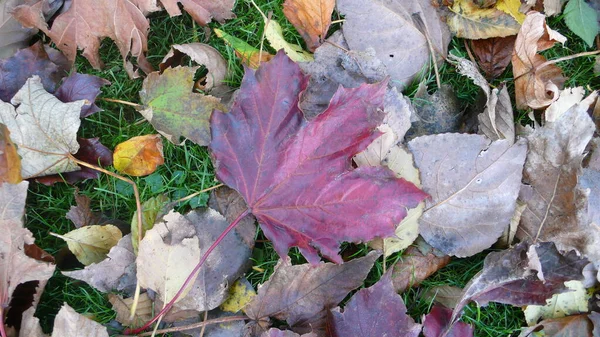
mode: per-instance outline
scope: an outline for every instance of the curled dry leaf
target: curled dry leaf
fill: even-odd
[[[325,325],[326,310],[335,306],[351,291],[361,285],[376,260],[381,255],[375,252],[370,252],[367,256],[355,259],[340,265],[329,263],[323,263],[313,266],[306,264],[292,266],[288,258],[280,261],[270,279],[258,288],[258,294],[244,309],[247,315],[261,327],[266,330],[270,324],[270,317],[287,321],[294,331],[300,333],[323,330]]]
[[[222,23],[227,19],[231,19],[235,16],[231,11],[236,0],[160,0],[161,3],[171,17],[180,15],[182,14],[179,5],[181,4],[183,8],[195,21],[201,25],[207,25],[213,18]],[[157,0],[152,0],[144,2],[141,8],[147,12],[159,10],[157,6]],[[136,3],[142,3],[143,0],[132,0]]]
[[[17,184],[22,181],[21,172],[21,160],[17,152],[17,149],[10,138],[10,132],[6,126],[0,123],[0,184],[4,183]]]
[[[51,94],[44,90],[41,80],[38,76],[32,76],[12,99],[12,104],[18,105],[18,109],[8,103],[0,102],[0,122],[4,123],[11,132],[11,140],[17,145],[18,153],[21,157],[22,173],[23,178],[28,178],[65,172],[75,171],[80,168],[68,157],[79,150],[76,134],[80,125],[80,111],[85,101],[79,101],[71,103],[63,103]]]
[[[430,136],[422,136],[411,141],[407,145],[414,155],[416,165],[420,171],[423,190],[432,197],[426,200],[426,209],[420,220],[420,233],[428,243],[446,254],[463,257],[473,255],[493,245],[504,231],[513,215],[521,183],[521,175],[527,150],[526,142],[521,140],[514,144],[507,140],[491,141],[482,135],[454,134],[441,134]]]
[[[552,47],[557,42],[564,43],[566,38],[546,25],[544,15],[537,12],[529,12],[517,36],[512,57],[513,74],[515,79],[516,108],[523,109],[529,107],[533,109],[540,109],[546,107],[558,98],[560,89],[564,83],[565,79],[560,68],[553,64],[545,64],[546,58],[538,53]]]
[[[181,145],[184,137],[199,145],[206,146],[210,141],[210,130],[209,119],[214,109],[226,110],[218,98],[193,91],[194,85],[194,76],[198,67],[178,67],[165,69],[163,73],[153,72],[143,81],[143,89],[139,92],[144,107],[139,111],[163,136],[176,145]]]
[[[384,64],[392,79],[391,84],[401,89],[410,83],[416,75],[422,71],[433,57],[437,62],[447,55],[447,47],[450,41],[450,34],[447,27],[440,19],[437,9],[433,7],[430,0],[376,0],[372,1],[352,0],[337,0],[337,10],[346,17],[342,30],[350,49],[354,51],[365,50],[370,47],[374,48],[377,56]],[[413,16],[419,16],[428,31],[423,31],[415,24]],[[427,37],[431,40],[435,55],[430,55]]]
[[[436,255],[432,248],[423,242],[419,247],[411,246],[404,252],[401,258],[397,263],[393,265],[391,273],[391,278],[393,282],[394,290],[399,293],[403,292],[410,287],[414,287],[419,286],[422,281],[426,279],[438,270],[447,265],[450,261],[450,257],[439,254],[440,256]]]
[[[219,29],[215,28],[214,31],[217,36],[225,41],[229,45],[233,48],[237,56],[241,59],[242,63],[249,67],[253,69],[257,69],[261,63],[268,61],[275,56],[266,51],[261,51],[251,46],[243,40],[230,35]]]
[[[81,263],[87,266],[93,263],[98,263],[105,259],[111,248],[115,246],[122,237],[121,231],[114,225],[96,225],[78,228],[63,235],[51,234],[66,241],[69,249]]]
[[[470,45],[474,55],[477,58],[478,64],[485,74],[488,79],[494,79],[502,74],[510,62],[516,38],[516,36],[509,36],[500,38],[479,39],[470,41]]]
[[[227,75],[228,68],[227,63],[221,54],[214,48],[209,45],[201,43],[188,43],[190,44],[172,45],[171,49],[163,59],[159,66],[161,72],[163,72],[169,67],[173,67],[178,65],[182,65],[182,60],[185,54],[193,61],[199,65],[205,66],[208,72],[205,79],[206,83],[202,89],[209,91],[215,87],[222,85]]]
[[[452,310],[442,306],[435,305],[428,314],[424,317],[423,324],[423,333],[425,337],[473,337],[473,327],[463,322],[457,322],[452,325],[451,318],[452,314]]]
[[[163,149],[162,140],[160,135],[146,135],[134,137],[116,146],[113,155],[113,160],[115,169],[123,173],[135,176],[143,176],[148,175],[156,171],[157,167],[164,163]]]
[[[374,285],[369,288],[361,289],[351,298],[342,311],[339,307],[332,310],[328,320],[328,330],[332,337],[344,337],[348,336],[365,337],[418,337],[421,331],[421,325],[416,323],[407,313],[407,309],[402,299],[393,288],[390,276],[386,274]]]
[[[331,22],[331,18],[335,5],[335,0],[286,0],[283,5],[283,11],[287,19],[293,24],[305,41],[309,50],[313,52],[322,44],[328,31]]]
[[[469,0],[455,0],[451,9],[452,13],[447,21],[450,29],[457,37],[471,39],[484,39],[496,37],[504,37],[516,34],[518,33],[520,26],[519,22],[509,14],[495,7],[489,8],[481,8],[474,3],[476,2]]]

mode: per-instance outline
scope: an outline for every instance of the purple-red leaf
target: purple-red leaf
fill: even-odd
[[[436,305],[431,309],[430,313],[426,315],[423,324],[423,333],[425,337],[473,337],[473,327],[463,322],[458,322],[452,326],[450,330],[447,331],[451,322],[452,310],[445,307]]]
[[[96,98],[100,93],[100,87],[111,84],[106,80],[96,76],[85,74],[73,73],[68,77],[66,78],[56,92],[55,96],[63,102],[71,102],[79,100],[85,100],[88,102],[82,108],[80,117],[83,118],[87,117],[97,112],[102,110],[94,104]]]
[[[343,313],[337,308],[333,310],[328,323],[328,330],[332,337],[417,337],[421,331],[421,325],[416,323],[407,313],[407,309],[401,297],[394,291],[390,277],[387,273],[382,279],[370,288],[362,289],[353,296],[345,307]]]
[[[217,176],[224,183],[240,192],[280,256],[286,256],[290,247],[297,246],[308,261],[314,264],[320,261],[319,253],[335,262],[342,262],[337,250],[341,241],[358,242],[393,235],[395,226],[406,214],[406,209],[417,205],[426,195],[412,184],[396,177],[392,171],[383,167],[363,167],[351,170],[351,157],[366,148],[379,134],[374,130],[382,122],[384,115],[378,108],[382,106],[386,84],[363,85],[354,89],[339,88],[326,111],[308,123],[298,107],[299,96],[305,89],[308,81],[297,65],[281,52],[257,71],[247,69],[239,93],[230,113],[214,112],[211,119],[212,139],[210,146],[215,159]]]

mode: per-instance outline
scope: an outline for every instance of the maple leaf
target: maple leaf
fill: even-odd
[[[365,337],[418,337],[421,331],[421,325],[415,323],[413,319],[407,315],[407,309],[402,299],[393,288],[390,274],[385,274],[376,284],[369,288],[359,290],[349,301],[342,312],[339,307],[332,310],[328,323],[328,331],[331,330],[331,337],[344,337],[348,336]]]
[[[298,67],[282,51],[275,58],[255,72],[247,68],[239,93],[230,113],[214,112],[211,119],[212,140],[210,147],[215,160],[217,177],[244,197],[252,214],[257,218],[265,234],[274,244],[275,249],[281,257],[286,256],[290,246],[297,246],[310,263],[317,264],[320,260],[318,253],[336,262],[343,262],[337,252],[341,241],[363,241],[393,235],[395,225],[406,215],[406,209],[416,206],[426,195],[412,184],[397,178],[390,169],[379,167],[365,167],[351,170],[350,158],[365,148],[378,136],[374,129],[382,122],[384,115],[378,109],[382,104],[386,84],[364,85],[355,89],[340,88],[334,96],[328,109],[309,123],[298,108],[299,94],[305,89],[307,80]]]
[[[55,92],[55,96],[63,102],[67,103],[79,100],[86,100],[86,104],[82,107],[80,117],[84,118],[102,110],[94,104],[96,98],[100,93],[100,87],[112,84],[108,81],[96,76],[74,72],[62,82],[60,86]]]

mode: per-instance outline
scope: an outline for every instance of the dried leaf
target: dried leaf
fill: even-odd
[[[163,147],[160,135],[146,135],[134,137],[116,146],[113,155],[114,166],[119,172],[135,176],[143,176],[151,174],[156,170],[158,166],[164,163]]]
[[[447,308],[454,309],[459,301],[460,301],[463,289],[455,286],[442,285],[433,287],[427,290],[423,293],[423,297],[429,302],[437,303]]]
[[[473,327],[463,322],[458,322],[452,325],[451,318],[452,314],[452,310],[444,307],[436,305],[431,310],[424,318],[423,323],[423,333],[425,337],[473,337]]]
[[[79,228],[87,226],[106,224],[102,223],[103,217],[102,213],[96,212],[91,211],[90,207],[91,201],[89,197],[85,195],[79,194],[79,190],[75,189],[74,193],[76,204],[76,206],[71,206],[65,217],[73,222],[76,228]]]
[[[564,4],[567,0],[544,0],[544,14],[548,17],[557,15],[561,13],[562,12],[562,8]]]
[[[216,28],[215,27],[214,31],[217,36],[221,38],[229,45],[234,49],[237,56],[241,58],[243,64],[248,66],[253,69],[258,68],[261,63],[268,61],[275,56],[266,51],[262,51],[262,53],[257,49],[251,46],[243,40],[240,39],[226,33]]]
[[[426,85],[423,81],[419,86],[415,98],[414,105],[416,112],[414,120],[411,118],[412,124],[406,135],[406,139],[409,140],[419,136],[433,134],[454,132],[458,132],[462,123],[463,113],[459,100],[451,86],[447,84],[442,84],[442,87],[432,95],[428,94]]]
[[[209,95],[193,92],[194,82],[194,77],[197,67],[177,67],[165,69],[163,73],[155,72],[151,73],[144,81],[140,96],[144,107],[140,112],[159,132],[174,144],[181,145],[184,141],[180,138],[186,138],[199,145],[206,146],[210,141],[210,132],[209,119],[214,109],[226,110],[218,98]]]
[[[564,20],[569,29],[583,40],[588,46],[592,47],[594,44],[594,40],[600,31],[600,25],[597,12],[587,3],[583,0],[569,0],[564,10]]]
[[[451,8],[452,14],[447,22],[450,29],[457,37],[471,39],[484,39],[496,37],[504,37],[516,34],[518,33],[520,26],[519,22],[512,16],[497,8],[479,8],[473,1],[467,0],[455,0]]]
[[[303,334],[301,335],[289,330],[284,330],[284,331],[274,328],[272,328],[267,331],[263,333],[260,337],[317,337],[317,335],[313,333]]]
[[[23,27],[12,17],[11,13],[15,6],[19,5],[25,2],[24,0],[7,0],[0,3],[0,59],[7,58],[11,56],[20,49],[27,46],[27,41],[36,31],[32,29],[27,29]]]
[[[71,103],[62,103],[55,97],[44,90],[39,76],[34,76],[28,80],[11,101],[13,105],[8,103],[0,102],[0,122],[4,123],[11,132],[11,139],[17,146],[18,152],[21,157],[22,173],[23,178],[28,178],[78,170],[78,167],[68,156],[77,152],[79,148],[76,137],[77,131],[80,125],[79,113],[85,101],[79,101]],[[15,110],[14,105],[19,106]]]
[[[119,291],[132,294],[136,284],[135,273],[135,261],[136,257],[133,251],[131,241],[131,234],[125,236],[119,241],[117,245],[111,248],[106,259],[100,262],[86,266],[84,270],[68,271],[61,272],[66,276],[83,281],[102,292],[107,293],[113,291]]]
[[[329,263],[323,263],[313,266],[306,264],[292,266],[288,258],[280,261],[270,279],[258,288],[258,294],[244,309],[247,315],[262,326],[268,327],[269,317],[284,320],[297,332],[301,333],[313,330],[324,330],[326,310],[335,306],[351,291],[362,284],[373,264],[380,255],[372,251],[367,256],[355,259],[340,265]]]
[[[75,336],[98,337],[109,337],[108,333],[105,327],[98,323],[78,313],[65,303],[58,313],[54,321],[54,327],[52,335],[55,336]]]
[[[516,38],[516,36],[507,36],[509,37],[472,40],[470,45],[480,67],[486,75],[488,79],[494,79],[502,74],[510,62]]]
[[[349,301],[342,312],[339,307],[332,310],[331,315],[328,319],[328,332],[330,331],[332,337],[360,336],[368,337],[418,337],[421,331],[421,325],[415,323],[413,319],[407,315],[407,309],[402,299],[393,288],[390,276],[386,274],[372,287],[359,290]]]
[[[177,337],[189,336],[194,337],[240,337],[247,336],[244,330],[245,324],[244,320],[237,320],[224,323],[206,325],[204,328],[198,328],[187,330],[181,334],[182,333],[176,333],[172,336]],[[229,316],[233,316],[234,314],[221,311],[217,309],[208,312],[207,320],[225,318]],[[203,315],[197,315],[193,318],[174,322],[173,326],[183,326],[204,321]]]
[[[222,85],[227,75],[228,66],[226,61],[217,50],[209,45],[201,43],[191,43],[179,45],[177,44],[171,46],[171,50],[165,56],[159,66],[162,73],[169,67],[173,67],[182,64],[183,55],[187,55],[193,61],[199,65],[205,66],[208,72],[206,76],[206,85],[201,89],[209,91],[215,87]]]
[[[403,292],[410,287],[414,287],[419,286],[422,281],[426,279],[440,269],[447,265],[450,261],[450,256],[438,256],[431,252],[422,253],[416,246],[411,246],[403,253],[402,257],[397,263],[393,265],[391,275],[395,291],[399,293]]]
[[[574,88],[566,88],[560,92],[558,100],[554,101],[544,112],[544,120],[547,122],[555,122],[561,115],[567,111],[576,104],[580,104],[583,99],[586,90],[582,87],[576,87]]]
[[[416,205],[426,196],[413,185],[397,178],[389,169],[376,167],[360,168],[350,171],[349,158],[361,151],[378,136],[373,130],[382,122],[384,116],[377,108],[382,105],[386,84],[364,85],[355,89],[339,89],[325,112],[309,122],[298,108],[299,93],[306,87],[307,79],[296,65],[280,51],[279,55],[257,71],[247,70],[232,111],[228,113],[213,112],[211,121],[212,141],[210,146],[215,162],[218,179],[239,192],[244,197],[252,214],[257,218],[266,237],[270,239],[279,255],[286,256],[290,246],[297,246],[310,263],[317,264],[320,260],[319,251],[324,257],[341,263],[338,251],[340,241],[364,241],[392,234],[394,227],[406,214],[406,209]],[[366,220],[370,225],[367,229],[363,225]]]
[[[208,206],[223,215],[229,223],[233,222],[244,211],[248,209],[248,207],[242,196],[236,191],[226,186],[223,186],[212,191],[209,198]],[[255,219],[252,215],[248,215],[241,220],[239,225],[236,227],[236,231],[239,231],[242,239],[248,237],[253,237],[256,232]],[[245,243],[249,246],[253,246],[253,241]]]
[[[131,309],[135,298],[130,298],[124,299],[122,296],[113,294],[108,294],[108,299],[117,315],[116,320],[124,326],[134,328],[138,328],[144,325],[148,321],[153,318],[153,303],[147,293],[142,293],[139,298],[133,319],[130,319]]]
[[[171,17],[181,15],[181,11],[179,8],[179,4],[181,4],[186,12],[197,22],[201,25],[206,25],[210,22],[212,18],[222,23],[227,19],[235,17],[231,11],[234,6],[235,0],[160,0],[163,6]]]
[[[23,313],[22,319],[23,317],[21,328],[19,332],[19,337],[48,337],[44,335],[41,327],[39,323],[39,319],[34,316],[36,308],[32,307]]]
[[[70,76],[65,79],[56,91],[55,96],[61,101],[66,103],[84,99],[87,103],[82,107],[80,117],[84,118],[103,110],[94,104],[96,98],[101,92],[100,87],[112,84],[108,81],[96,76],[74,72]]]
[[[335,4],[335,0],[286,0],[283,5],[283,11],[286,17],[294,26],[303,38],[306,43],[309,50],[313,52],[322,44],[328,31],[331,21],[331,16],[333,12]]]
[[[63,235],[51,234],[66,241],[69,249],[83,265],[89,266],[93,263],[98,263],[105,259],[111,248],[115,246],[122,237],[121,231],[114,225],[96,225],[78,228]]]
[[[17,152],[17,149],[10,138],[10,132],[6,126],[0,123],[0,184],[4,183],[17,184],[22,181],[21,172],[21,160]]]
[[[546,26],[545,16],[537,12],[529,12],[517,36],[512,57],[513,74],[515,79],[516,108],[523,109],[529,107],[533,109],[539,109],[547,106],[558,98],[560,89],[565,80],[559,67],[553,64],[542,67],[547,58],[537,53],[552,47],[556,41],[564,44],[567,38]]]
[[[431,199],[426,199],[426,209],[420,220],[420,233],[428,243],[446,254],[462,257],[473,255],[490,247],[501,235],[513,216],[521,182],[521,174],[527,150],[526,144],[522,139],[513,145],[507,140],[491,141],[480,135],[456,134],[442,134],[430,136],[423,136],[415,139],[408,143],[408,147],[414,153],[416,165],[420,171],[424,191],[431,195]]]
[[[581,281],[569,281],[564,284],[570,290],[560,294],[554,294],[551,299],[546,300],[547,304],[543,306],[533,305],[527,306],[524,310],[525,318],[529,326],[532,326],[536,324],[540,318],[544,319],[559,318],[575,314],[584,313],[588,311],[588,301],[590,297]]]
[[[392,79],[391,83],[401,89],[410,83],[429,63],[431,58],[439,60],[447,55],[447,47],[450,41],[450,34],[446,26],[441,20],[436,8],[434,8],[429,0],[396,0],[388,1],[378,0],[365,2],[361,0],[337,0],[337,10],[346,17],[342,30],[350,49],[354,51],[365,50],[369,47],[374,48],[377,56],[384,64]],[[422,31],[414,22],[413,15],[418,15],[425,25],[428,31]],[[436,55],[431,56],[427,40],[428,35]]]
[[[575,315],[562,318],[544,320],[538,324],[522,332],[519,336],[520,337],[534,336],[533,331],[542,331],[544,336],[563,337],[592,337],[592,324],[588,318],[588,314],[582,314],[580,315]]]

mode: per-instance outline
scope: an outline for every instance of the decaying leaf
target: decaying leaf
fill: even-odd
[[[246,306],[244,310],[248,316],[265,329],[270,325],[269,317],[284,320],[298,333],[324,329],[325,323],[326,310],[337,305],[350,291],[361,285],[371,268],[373,264],[380,254],[371,251],[367,256],[355,259],[340,265],[329,263],[324,263],[314,266],[307,264],[292,266],[288,258],[280,261],[270,279],[258,288],[258,295]]]
[[[359,291],[351,298],[342,311],[339,307],[332,310],[328,320],[328,330],[332,337],[362,336],[383,337],[418,337],[421,331],[421,325],[416,323],[407,313],[407,309],[402,299],[393,288],[390,276],[386,274],[373,286]]]
[[[31,307],[23,313],[22,319],[22,323],[21,328],[19,332],[19,337],[47,337],[43,332],[39,322],[38,318],[34,317],[35,309],[37,308]]]
[[[223,186],[212,191],[209,198],[208,206],[223,215],[229,223],[233,222],[240,214],[245,211],[248,207],[242,196],[236,191],[226,186]],[[241,220],[239,225],[236,227],[236,231],[240,231],[242,238],[251,237],[256,232],[255,219],[252,215],[248,215]],[[251,242],[246,243],[251,246]]]
[[[113,291],[119,291],[132,294],[136,284],[135,271],[135,261],[136,257],[133,251],[130,233],[119,240],[118,244],[110,249],[106,259],[100,262],[86,266],[83,270],[69,271],[61,272],[66,276],[83,281],[102,292],[107,293]]]
[[[95,225],[78,228],[63,235],[51,234],[66,241],[70,251],[74,254],[81,263],[88,266],[94,263],[98,263],[105,259],[111,248],[117,245],[122,236],[121,232],[115,225]]]
[[[144,56],[147,49],[147,36],[149,29],[149,23],[140,9],[129,0],[77,0],[72,2],[70,8],[56,17],[49,28],[42,15],[44,1],[40,1],[32,5],[22,5],[15,8],[14,17],[26,27],[34,27],[39,29],[51,38],[56,45],[66,56],[71,64],[74,63],[78,48],[83,50],[82,55],[87,58],[91,65],[98,70],[103,64],[99,56],[100,41],[106,37],[114,40],[123,58],[124,65],[131,77],[135,76],[133,66],[128,60],[129,55],[136,57],[138,65],[144,72],[149,73],[152,68]]]
[[[433,249],[424,242],[417,246],[411,246],[404,252],[401,258],[397,263],[393,265],[391,275],[395,291],[399,293],[403,292],[410,287],[416,287],[424,280],[440,269],[447,265],[450,261],[450,257],[442,254],[436,255]]]
[[[463,289],[455,286],[441,285],[443,286],[437,286],[430,288],[423,293],[423,297],[427,299],[430,302],[436,303],[441,305],[447,308],[454,309],[459,301],[460,301]]]
[[[206,146],[210,141],[210,132],[209,119],[214,109],[226,110],[218,98],[209,95],[193,92],[194,82],[194,77],[197,67],[178,67],[174,68],[166,68],[163,73],[153,72],[144,80],[143,89],[139,92],[144,108],[139,111],[163,136],[176,145],[181,145],[184,137],[199,145]]]
[[[130,319],[131,313],[131,308],[133,304],[134,298],[127,298],[125,300],[122,296],[113,294],[108,294],[108,299],[117,315],[116,320],[124,326],[128,327],[137,328],[142,326],[153,317],[153,304],[147,293],[142,293],[139,298],[133,319]]]
[[[337,10],[346,17],[342,30],[350,49],[354,51],[365,50],[370,47],[375,49],[377,57],[383,62],[392,79],[391,84],[401,89],[411,82],[415,76],[425,68],[431,59],[439,60],[446,56],[450,35],[447,27],[441,20],[436,8],[434,8],[429,0],[376,0],[372,1],[352,0],[337,0]],[[415,23],[413,17],[419,16],[428,31],[421,31]],[[430,56],[430,51],[427,41],[427,35],[431,41],[435,54]]]
[[[536,324],[540,318],[544,319],[559,318],[575,314],[584,313],[588,311],[588,303],[590,296],[581,281],[569,281],[564,284],[569,290],[560,294],[556,294],[546,301],[548,304],[542,306],[536,305],[529,305],[524,310],[525,318],[529,326],[532,326]]]
[[[558,98],[559,91],[565,80],[560,69],[556,65],[552,64],[541,66],[546,62],[546,58],[538,53],[551,47],[557,42],[565,43],[566,38],[546,25],[544,15],[537,12],[529,12],[517,36],[512,57],[513,74],[515,79],[516,108],[523,109],[529,107],[533,109],[539,109],[547,106]]]
[[[461,299],[454,310],[451,321],[455,323],[460,316],[465,305],[471,301],[475,301],[481,306],[487,305],[490,301],[521,306],[533,304],[545,304],[546,299],[555,294],[566,290],[564,282],[572,280],[581,280],[583,267],[588,263],[585,259],[581,259],[573,250],[562,256],[552,243],[541,243],[534,245],[526,243],[521,243],[509,249],[491,253],[485,258],[483,270],[473,277],[465,287]]]
[[[324,40],[331,23],[331,16],[333,12],[335,4],[335,0],[286,0],[283,5],[283,11],[287,19],[293,24],[305,41],[309,50],[313,52],[321,45]]]
[[[142,203],[142,230],[141,237],[145,237],[145,232],[153,227],[157,220],[169,212],[170,208],[168,204],[170,200],[166,195],[162,194],[151,198]],[[137,255],[138,247],[138,239],[140,234],[138,232],[138,224],[137,209],[132,216],[131,225],[131,237],[133,250]]]
[[[91,200],[88,196],[80,194],[78,189],[75,189],[74,194],[76,206],[71,206],[65,217],[73,222],[76,228],[94,225],[100,225],[104,224],[104,217],[101,213],[97,212],[93,212],[90,207]]]
[[[430,95],[427,91],[427,87],[424,82],[421,82],[415,95],[414,107],[416,112],[414,118],[411,118],[412,124],[406,135],[406,139],[409,140],[419,136],[425,135],[454,132],[458,132],[462,123],[463,115],[463,111],[460,105],[460,102],[453,88],[447,84],[443,84],[439,90]]]
[[[101,92],[100,88],[103,86],[110,85],[110,82],[97,76],[73,72],[70,76],[64,79],[59,88],[55,91],[55,96],[63,102],[67,103],[79,100],[86,100],[86,104],[82,107],[80,117],[84,118],[102,110],[94,104],[96,98]]]
[[[109,337],[108,333],[105,327],[99,323],[92,320],[78,313],[65,303],[58,313],[54,321],[54,327],[52,336],[75,336],[98,337]]]
[[[582,101],[586,90],[582,87],[576,87],[574,88],[566,88],[560,92],[558,100],[554,101],[544,112],[544,120],[547,122],[555,122],[561,115],[567,111],[576,104],[580,104]],[[593,91],[591,100],[594,101],[597,93]]]
[[[423,333],[425,337],[473,337],[473,327],[463,322],[457,322],[452,325],[451,319],[452,315],[452,310],[442,306],[435,305],[428,314],[424,317],[423,324]]]
[[[429,136],[422,136],[411,141],[407,145],[414,155],[416,165],[420,171],[423,190],[432,197],[426,200],[426,209],[420,220],[420,233],[428,243],[446,254],[463,257],[473,255],[491,246],[500,236],[508,225],[516,207],[516,201],[521,183],[521,175],[527,150],[526,141],[520,140],[514,144],[507,140],[491,141],[482,135],[454,134],[441,134]]]
[[[301,335],[289,330],[281,330],[274,328],[272,328],[267,331],[266,331],[259,337],[317,337],[317,335],[313,333],[303,334]]]
[[[182,14],[178,4],[182,4],[183,8],[195,21],[201,25],[207,25],[213,18],[222,23],[227,19],[235,17],[231,11],[236,0],[160,0],[161,3],[171,17],[180,15]],[[152,0],[148,8],[152,9],[156,7],[157,0]]]
[[[247,70],[242,85],[231,112],[227,113],[214,112],[211,121],[212,140],[210,147],[215,163],[218,179],[239,192],[245,199],[252,214],[257,218],[266,237],[270,239],[279,255],[285,257],[291,246],[297,246],[310,263],[317,264],[321,258],[318,253],[331,260],[341,262],[338,250],[340,241],[365,241],[391,235],[395,226],[406,214],[406,208],[415,207],[426,195],[413,185],[396,177],[389,169],[378,167],[362,167],[350,171],[349,158],[361,151],[378,136],[373,130],[382,122],[384,115],[379,109],[383,102],[386,84],[364,85],[355,89],[340,88],[334,96],[328,109],[311,121],[307,121],[298,107],[299,96],[308,81],[297,66],[281,51],[275,58],[257,71]],[[370,224],[368,228],[364,226],[365,221]]]
[[[520,26],[519,22],[509,14],[495,7],[489,8],[481,8],[470,0],[455,0],[451,8],[452,14],[448,20],[448,25],[450,29],[457,37],[471,39],[484,39],[496,37],[504,37],[517,34],[519,30]]]
[[[21,160],[17,152],[17,149],[10,138],[10,132],[6,126],[0,123],[0,184],[3,183],[17,184],[22,181],[21,172]]]
[[[236,321],[225,322],[217,324],[211,324],[203,327],[186,330],[182,333],[176,333],[172,336],[177,337],[189,336],[192,337],[238,337],[249,336],[244,329],[246,323],[242,320],[234,320]],[[186,326],[187,325],[204,321],[204,314],[196,314],[195,317],[175,322],[172,324],[176,327]],[[235,314],[222,311],[218,309],[208,311],[207,320],[220,319],[226,318],[229,316],[235,316]]]
[[[587,314],[582,314],[578,315],[574,315],[562,318],[550,319],[545,320],[534,326],[527,329],[520,334],[519,337],[531,337],[536,336],[533,331],[541,331],[545,336],[566,337],[596,337],[596,335],[592,335],[592,323]]]
[[[561,13],[562,12],[562,8],[564,4],[567,0],[544,0],[544,13],[547,17],[554,16]]]
[[[148,175],[154,172],[158,166],[163,164],[164,160],[162,140],[160,135],[147,135],[134,137],[116,146],[113,155],[114,167],[120,172],[135,176],[141,176]]]
[[[248,66],[253,69],[258,68],[261,63],[268,61],[275,56],[265,51],[261,51],[251,46],[245,41],[228,34],[223,31],[219,29],[215,28],[214,31],[217,36],[221,38],[229,45],[234,49],[237,56],[241,58],[243,64]]]
[[[521,0],[498,0],[496,3],[496,8],[512,16],[519,24],[523,23],[525,19],[525,13],[520,11],[521,4]]]
[[[11,56],[20,49],[27,46],[27,41],[36,31],[32,29],[27,29],[23,27],[12,17],[11,12],[15,6],[22,4],[25,0],[5,0],[0,3],[0,59],[7,58]]]
[[[4,123],[11,132],[11,139],[17,146],[18,152],[21,157],[22,173],[23,178],[28,178],[78,170],[79,168],[68,156],[74,154],[80,149],[75,135],[80,125],[80,111],[85,101],[79,101],[71,103],[63,103],[52,95],[45,91],[38,76],[32,76],[13,98],[11,102],[18,108],[8,103],[0,102],[0,122]]]
[[[488,79],[496,78],[502,74],[510,62],[516,38],[516,36],[507,36],[509,37],[482,39],[472,40],[470,43],[473,53],[477,59],[478,64],[485,74]]]
[[[209,91],[215,87],[222,85],[227,75],[228,66],[226,61],[220,53],[214,48],[209,45],[201,43],[190,43],[181,45],[177,44],[171,46],[171,50],[165,56],[159,66],[162,73],[169,67],[180,65],[182,65],[182,60],[185,54],[194,62],[205,67],[208,72],[205,79],[206,85],[201,89]]]

